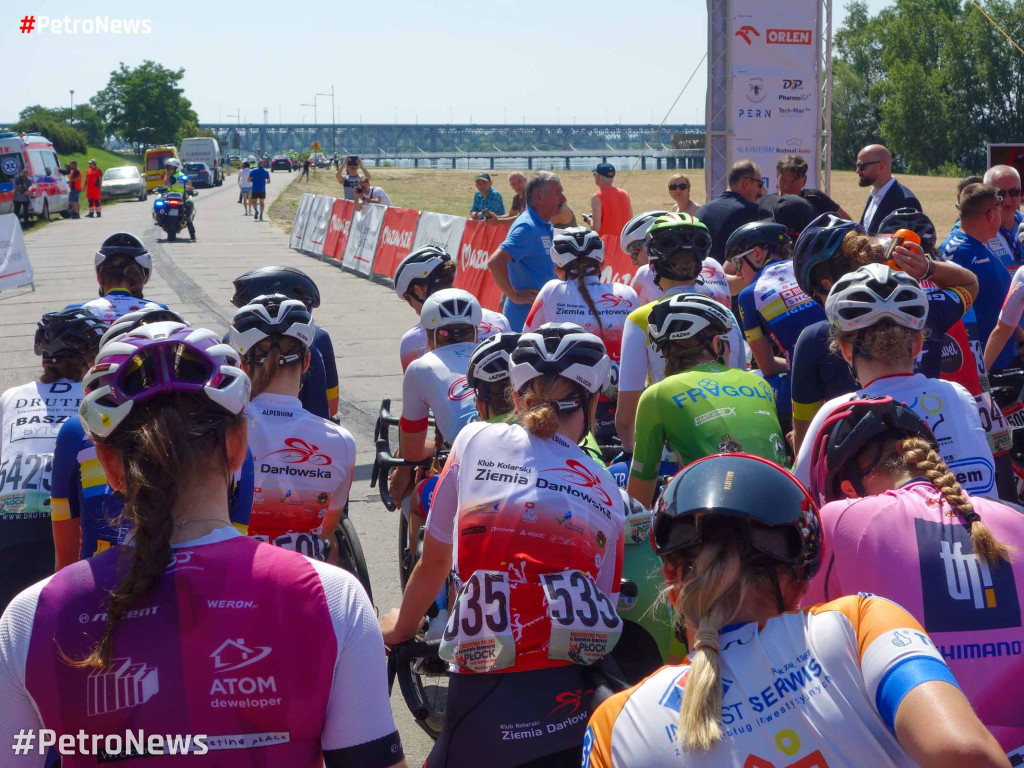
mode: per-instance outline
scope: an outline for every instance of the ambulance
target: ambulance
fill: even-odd
[[[69,216],[69,184],[61,168],[52,142],[40,133],[23,133],[7,132],[0,134],[0,214],[13,212],[14,179],[23,169],[27,169],[29,181],[30,215],[47,220],[53,213],[58,213],[63,217]]]
[[[147,190],[151,191],[158,186],[162,186],[165,175],[165,162],[171,158],[180,159],[176,147],[172,145],[150,147],[145,150],[144,157],[144,172]]]

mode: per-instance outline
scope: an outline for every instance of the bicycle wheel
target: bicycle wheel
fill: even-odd
[[[409,522],[404,512],[400,507],[399,513],[398,550],[398,559],[400,582],[403,593],[413,566],[413,561],[409,544]]]
[[[370,579],[360,541],[354,525],[347,515],[343,515],[335,532],[335,540],[339,549],[339,558],[341,566],[357,577],[367,593],[372,604],[373,600]]]
[[[438,656],[410,660],[410,670],[412,681],[429,713],[425,719],[416,722],[435,742],[439,736],[444,722],[447,704],[449,680],[448,664]]]

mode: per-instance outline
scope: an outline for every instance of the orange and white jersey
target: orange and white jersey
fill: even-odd
[[[898,605],[878,596],[852,596],[774,617],[761,626],[754,622],[729,626],[719,632],[724,737],[710,752],[684,751],[678,744],[677,733],[680,708],[691,666],[666,666],[637,685],[612,697],[599,707],[591,719],[584,741],[583,768],[697,766],[818,767],[915,766],[894,736],[893,724],[904,695],[921,683],[938,680],[957,685],[941,655],[915,619]]]

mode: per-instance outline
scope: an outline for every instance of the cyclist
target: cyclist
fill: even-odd
[[[1006,758],[972,710],[941,655],[914,618],[893,602],[869,595],[852,596],[796,610],[821,562],[821,534],[817,510],[807,491],[785,470],[757,457],[729,454],[698,460],[672,479],[656,511],[652,542],[664,561],[663,574],[694,651],[682,666],[666,666],[639,685],[614,695],[593,714],[584,741],[583,767],[644,766],[896,766],[1006,766]]]
[[[143,289],[150,277],[152,269],[152,257],[142,242],[136,236],[126,232],[119,232],[107,237],[95,255],[94,261],[99,290],[100,298],[77,304],[68,305],[68,308],[81,306],[109,324],[125,313],[147,308],[167,308],[161,303],[144,300]]]
[[[667,296],[677,294],[708,293],[697,282],[702,265],[715,260],[707,258],[711,245],[711,239],[706,227],[690,214],[670,213],[655,220],[648,229],[645,244],[650,266],[655,275],[655,282]],[[651,303],[638,308],[628,316],[623,333],[619,383],[619,395],[616,412],[616,428],[628,457],[633,445],[636,407],[646,383],[655,383],[664,378],[664,358],[651,346],[648,334],[648,317],[655,304]],[[730,333],[728,362],[731,367],[747,368],[746,348],[737,323],[733,320]]]
[[[627,488],[630,495],[646,505],[653,503],[663,452],[667,444],[680,467],[713,453],[746,451],[783,464],[786,459],[785,444],[776,413],[774,393],[770,385],[755,373],[729,367],[723,364],[729,353],[727,337],[733,323],[729,312],[715,301],[696,294],[671,295],[656,304],[649,317],[649,333],[652,345],[665,357],[665,379],[644,391],[637,408],[635,445]]]
[[[454,567],[459,591],[441,643],[441,653],[453,666],[443,730],[425,766],[480,764],[482,756],[493,766],[579,766],[583,730],[593,688],[585,668],[612,650],[622,626],[616,610],[625,517],[622,500],[612,478],[577,446],[595,418],[598,394],[612,365],[599,338],[566,324],[523,334],[513,355],[511,377],[519,424],[474,424],[463,429],[453,445],[434,494],[422,555],[406,587],[401,606],[381,619],[386,643],[398,643],[415,635],[424,614]]]
[[[869,264],[837,280],[829,294],[825,312],[833,327],[833,350],[839,352],[850,367],[861,387],[853,394],[840,395],[826,403],[814,416],[798,455],[794,473],[803,483],[809,481],[811,456],[815,437],[828,417],[846,402],[861,396],[889,395],[906,404],[928,423],[935,435],[944,461],[962,474],[968,491],[978,495],[990,493],[994,490],[994,467],[992,454],[973,399],[963,387],[953,382],[929,378],[914,372],[914,361],[923,348],[923,335],[930,303],[925,291],[909,273],[894,270],[883,264]]]
[[[516,349],[521,333],[500,333],[480,342],[472,353],[467,369],[467,386],[474,391],[477,411],[480,420],[491,423],[511,423],[517,420],[510,393],[511,354]]]
[[[242,366],[252,381],[252,402],[248,408],[249,444],[256,462],[255,477],[256,492],[249,524],[249,535],[324,560],[328,551],[324,539],[335,531],[346,507],[355,467],[355,443],[350,433],[332,422],[304,411],[298,397],[303,372],[308,366],[315,329],[311,314],[303,302],[278,294],[258,297],[235,312],[230,332],[231,344],[242,356]]]
[[[439,246],[428,245],[414,251],[407,255],[396,269],[394,280],[396,293],[420,315],[426,299],[438,291],[453,288],[457,262]],[[412,361],[429,352],[427,334],[421,322],[419,322],[403,335],[400,345],[400,356],[403,372],[407,369]],[[481,307],[481,319],[478,329],[478,338],[482,340],[495,334],[511,332],[510,325],[504,315]]]
[[[123,502],[112,491],[97,457],[95,445],[86,433],[80,417],[76,413],[61,425],[54,448],[53,469],[50,484],[50,508],[57,570],[123,542],[131,528],[121,516]],[[164,329],[165,333],[188,326],[180,316],[171,310],[149,309],[125,314],[113,323],[103,336],[100,345],[142,326],[157,323],[168,323],[173,327]],[[231,521],[244,535],[247,531],[253,496],[253,459],[249,452],[242,468],[235,476],[229,503]]]
[[[979,648],[1008,649],[1021,640],[1021,599],[1024,595],[1024,567],[1011,552],[1024,548],[1024,520],[1019,511],[989,499],[969,496],[940,456],[928,425],[913,411],[887,397],[851,401],[832,414],[816,437],[810,489],[820,503],[824,543],[822,568],[812,582],[806,601],[815,602],[863,592],[876,593],[904,605],[929,633],[981,720],[1005,749],[1024,755],[1024,710],[1015,704],[1024,697],[1024,657],[1009,652],[975,653]]]
[[[3,535],[0,545],[0,607],[5,607],[18,592],[54,571],[53,542],[50,522],[49,493],[55,441],[61,424],[76,413],[82,397],[81,379],[92,363],[106,325],[92,314],[80,308],[44,314],[36,327],[33,352],[43,359],[40,380],[8,389],[0,397],[0,526]]]
[[[241,466],[246,450],[245,410],[250,386],[236,352],[209,330],[184,328],[165,335],[156,323],[142,327],[103,346],[85,380],[82,418],[98,445],[98,457],[113,488],[123,494],[134,532],[131,542],[72,565],[21,593],[0,620],[0,693],[5,703],[0,738],[11,739],[23,729],[49,728],[60,734],[124,735],[126,728],[151,734],[208,734],[201,750],[219,750],[209,761],[244,766],[404,766],[400,743],[389,706],[383,648],[372,606],[355,578],[344,571],[244,537],[229,522],[227,494],[231,473]],[[66,691],[83,692],[72,705]],[[75,764],[96,762],[83,756]]]
[[[278,265],[256,268],[245,272],[233,281],[235,292],[231,300],[232,304],[239,308],[264,295],[280,294],[302,302],[310,312],[319,307],[321,302],[319,290],[314,281],[303,271],[294,267]],[[337,413],[339,402],[339,380],[333,343],[326,329],[316,325],[316,334],[310,349],[310,367],[304,377],[302,389],[299,396],[305,409],[323,418],[331,418]],[[320,394],[321,388],[325,392],[326,408]]]

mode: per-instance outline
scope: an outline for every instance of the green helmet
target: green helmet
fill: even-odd
[[[674,280],[694,280],[700,272],[700,265],[710,252],[712,240],[707,227],[696,218],[686,213],[668,213],[659,217],[652,223],[647,232],[645,242],[650,267],[655,275],[655,282],[659,284],[662,277]],[[673,257],[681,253],[695,256],[696,264],[691,264],[681,271],[673,266],[671,262]]]

